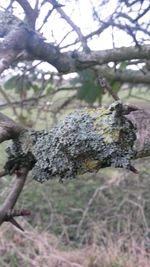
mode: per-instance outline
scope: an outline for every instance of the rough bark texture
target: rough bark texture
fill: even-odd
[[[136,134],[135,128],[131,122],[125,117],[126,111],[123,105],[119,102],[116,102],[107,108],[93,109],[88,109],[77,111],[67,116],[64,121],[49,131],[24,131],[18,139],[14,140],[13,145],[7,150],[9,157],[5,167],[10,173],[12,165],[11,162],[16,163],[29,154],[32,155],[35,160],[32,170],[32,175],[34,179],[40,182],[43,182],[54,177],[59,177],[60,179],[69,178],[73,178],[77,175],[89,172],[97,171],[101,168],[111,166],[125,168],[134,171],[134,169],[131,165],[130,160],[135,157],[135,152],[133,148],[134,142],[136,138]]]
[[[136,128],[137,129],[136,133],[137,139],[135,143],[136,157],[137,158],[150,156],[150,112],[145,110],[141,110],[143,109],[134,112],[127,116],[132,122]]]
[[[22,126],[15,123],[15,122],[5,115],[4,116],[1,112],[0,115],[0,143],[6,140],[13,139],[13,138],[17,138],[20,134],[20,133],[23,129],[23,127],[20,127]]]
[[[4,12],[0,11],[0,37],[4,39],[0,44],[0,73],[6,68],[14,61],[41,59],[40,60],[46,61],[54,66],[59,72],[64,73],[68,73],[77,71],[94,66],[99,65],[105,64],[111,62],[121,62],[125,60],[138,59],[150,59],[150,45],[144,45],[141,47],[128,47],[112,49],[101,51],[90,51],[90,50],[83,52],[73,51],[75,52],[66,52],[62,53],[58,47],[44,41],[42,36],[31,27],[8,12]],[[23,52],[26,51],[26,53]]]

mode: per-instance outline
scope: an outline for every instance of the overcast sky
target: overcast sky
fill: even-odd
[[[82,33],[85,35],[97,29],[99,26],[98,22],[93,20],[92,13],[92,4],[95,6],[99,5],[101,1],[99,0],[77,0],[79,1],[71,0],[66,1],[64,0],[58,1],[58,2],[65,5],[63,9],[66,13],[73,21],[77,26],[81,28]],[[112,34],[112,28],[110,27],[102,33],[98,38],[96,37],[89,41],[88,46],[93,50],[100,50],[113,48],[113,44],[112,40],[114,40],[115,47],[119,47],[132,45],[134,40],[130,37],[124,32],[120,30],[114,29]],[[51,15],[47,22],[44,26],[41,31],[45,37],[48,42],[55,42],[60,43],[64,37],[67,32],[71,30],[71,27],[66,23],[64,19],[60,18],[60,15],[55,10]],[[107,19],[114,11],[116,7],[117,0],[110,0],[108,5],[99,9],[99,15],[101,20]],[[41,8],[39,17],[37,21],[36,28],[39,29],[49,9],[53,7],[49,4],[51,3],[47,3]],[[77,37],[76,33],[70,33],[67,37],[61,44],[61,46],[65,46],[66,44],[71,43],[75,41]],[[15,14],[21,18],[23,18],[23,14],[22,9],[17,2],[14,2],[14,8]],[[6,0],[1,0],[0,5],[3,7],[7,7],[10,1]],[[76,45],[69,48],[70,49],[79,49],[79,44]],[[36,0],[30,0],[29,2],[33,7]],[[133,12],[133,19],[136,14],[136,9],[134,14]],[[149,21],[149,17],[143,18]],[[49,68],[50,64],[47,64],[48,69]],[[142,24],[142,18],[141,21]]]

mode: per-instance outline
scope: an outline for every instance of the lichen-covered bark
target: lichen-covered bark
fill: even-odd
[[[135,143],[136,157],[137,158],[147,157],[150,156],[150,112],[147,110],[140,109],[130,114],[129,113],[128,117],[132,123],[133,123],[137,130],[136,133],[137,138]]]
[[[27,130],[22,133],[18,139],[14,140],[13,145],[7,150],[9,157],[6,167],[9,166],[9,161],[16,158],[17,161],[29,153],[33,155],[35,162],[33,160],[32,175],[34,179],[40,182],[43,182],[54,177],[60,177],[60,179],[69,178],[73,178],[77,175],[90,171],[91,172],[96,171],[104,167],[111,166],[125,168],[130,170],[134,170],[129,161],[134,157],[135,153],[133,149],[134,142],[136,138],[135,132],[135,128],[131,122],[124,116],[125,111],[123,106],[120,102],[116,102],[107,108],[91,109],[79,110],[67,116],[65,120],[49,131],[29,131]]]

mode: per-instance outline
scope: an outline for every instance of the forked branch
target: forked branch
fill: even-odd
[[[14,218],[14,217],[19,216],[24,216],[29,214],[27,211],[23,210],[17,211],[13,210],[16,203],[24,186],[28,173],[28,168],[23,168],[18,172],[16,174],[16,180],[14,185],[12,189],[3,203],[0,208],[0,226],[3,222],[7,221],[11,222],[14,225],[21,230],[23,230],[23,229],[17,222]]]
[[[8,221],[10,222],[18,228],[22,230],[23,230],[21,226],[18,224],[14,218],[16,216],[22,216],[30,214],[28,212],[24,210],[20,210],[20,211],[13,210],[16,203],[25,183],[27,176],[29,170],[27,166],[25,167],[21,166],[20,170],[17,165],[17,170],[14,165],[13,167],[13,171],[16,175],[16,180],[14,185],[12,189],[3,203],[0,208],[0,226],[4,221]],[[0,142],[2,142],[9,139],[16,139],[23,130],[24,128],[19,125],[12,120],[8,117],[0,113]],[[5,170],[0,173],[0,178],[8,173]]]

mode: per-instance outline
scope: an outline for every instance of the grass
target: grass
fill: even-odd
[[[94,175],[89,174],[82,176],[75,180],[67,181],[62,184],[55,180],[50,181],[41,185],[33,180],[30,175],[23,192],[17,204],[17,208],[23,207],[32,211],[32,215],[25,220],[18,219],[26,231],[22,233],[14,229],[14,227],[7,224],[2,225],[0,229],[0,267],[16,267],[20,266],[25,267],[33,266],[42,267],[150,267],[150,261],[148,248],[150,241],[144,237],[149,234],[150,222],[150,201],[149,192],[150,184],[149,177],[150,169],[148,160],[138,160],[135,167],[141,172],[138,176],[122,170],[114,170],[110,168],[101,171]],[[0,180],[0,190],[1,202],[3,201],[14,181],[9,177]],[[0,157],[1,167],[5,162],[5,142],[0,147]],[[142,99],[136,99],[135,104],[145,106]],[[44,128],[44,121],[37,122],[37,128]],[[149,98],[148,92],[141,91],[140,96]],[[122,94],[122,98],[126,99],[127,95],[125,90]],[[7,109],[5,113],[11,116],[11,110]],[[109,187],[104,190],[100,190],[104,184]],[[98,188],[100,189],[94,197],[94,194]],[[134,90],[135,95],[138,90],[138,88]],[[32,110],[34,116],[34,110]]]
[[[3,267],[9,267],[7,266],[16,267],[20,266],[25,267],[71,267],[143,267],[150,267],[150,260],[148,252],[145,248],[143,244],[139,244],[132,238],[128,243],[125,250],[125,242],[127,242],[126,236],[121,236],[115,243],[109,238],[107,246],[102,245],[98,246],[94,244],[87,246],[81,249],[68,249],[68,251],[62,249],[61,244],[57,238],[51,234],[44,231],[40,231],[31,227],[26,221],[22,221],[22,223],[26,229],[26,232],[22,233],[6,224],[1,227],[0,238],[0,266]]]
[[[113,238],[124,233],[134,235],[141,241],[150,224],[149,201],[149,190],[150,186],[149,175],[150,170],[148,166],[148,160],[143,161],[137,161],[136,168],[140,170],[140,174],[136,175],[129,172],[117,170],[113,171],[110,167],[104,171],[101,171],[94,176],[90,174],[71,181],[67,181],[62,184],[55,180],[50,181],[44,184],[40,184],[34,181],[33,182],[30,176],[17,204],[17,209],[22,207],[31,210],[32,214],[27,220],[32,226],[37,228],[42,231],[46,231],[49,233],[55,234],[57,237],[66,248],[71,247],[81,247],[93,243],[99,245],[104,242],[105,243],[108,236],[106,235],[110,232]],[[10,180],[5,182],[7,186],[11,184]],[[102,190],[104,183],[107,188]],[[100,191],[95,195],[96,190]]]

